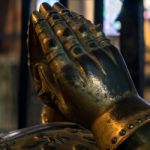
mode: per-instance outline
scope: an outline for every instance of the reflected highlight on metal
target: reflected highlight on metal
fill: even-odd
[[[67,119],[80,124],[91,130],[101,150],[113,150],[118,149],[125,143],[124,149],[132,149],[134,144],[134,150],[138,150],[138,148],[143,147],[146,149],[150,146],[149,141],[150,135],[144,133],[149,129],[149,124],[150,120],[149,116],[150,112],[150,105],[139,96],[135,88],[125,63],[118,49],[113,46],[103,33],[100,25],[95,25],[93,24],[82,16],[69,10],[59,3],[55,3],[52,7],[46,3],[42,3],[40,7],[39,11],[34,11],[31,16],[29,31],[29,40],[28,38],[30,68],[33,77],[33,81],[38,94],[46,105],[58,112]],[[138,137],[144,137],[144,142],[143,139]],[[51,114],[55,116],[55,113]]]

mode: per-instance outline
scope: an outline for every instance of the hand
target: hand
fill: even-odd
[[[149,106],[138,96],[123,59],[119,51],[113,46],[110,43],[105,37],[100,27],[91,23],[82,16],[68,10],[58,3],[54,4],[52,8],[46,3],[42,3],[39,12],[36,11],[32,13],[29,31],[29,44],[30,66],[33,77],[39,96],[41,96],[47,105],[52,105],[61,112],[65,116],[71,120],[79,123],[93,130],[93,132],[97,137],[97,139],[102,141],[103,144],[100,147],[104,148],[106,141],[111,141],[112,135],[118,136],[119,133],[131,122],[146,114],[149,110]],[[114,137],[115,144],[119,141],[126,138],[119,137],[119,140]],[[106,129],[108,135],[103,136]],[[51,95],[56,98],[50,99]],[[131,133],[130,131],[127,135]],[[133,118],[129,116],[133,116]]]
[[[103,36],[101,29],[77,14],[71,12],[61,5],[57,3],[52,7],[45,3],[43,3],[40,8],[40,12],[33,12],[30,25],[30,30],[32,30],[32,34],[28,35],[31,40],[29,45],[30,51],[30,66],[36,68],[38,65],[38,70],[31,68],[33,75],[41,85],[41,77],[44,87],[37,87],[38,93],[47,99],[47,103],[51,103],[58,106],[60,111],[66,116],[73,119],[82,121],[87,124],[91,119],[95,118],[96,114],[105,112],[111,104],[123,97],[125,97],[136,92],[132,84],[124,63],[119,51],[108,42]],[[50,93],[57,97],[54,102],[49,101]],[[35,39],[29,36],[35,36],[36,42],[33,42]],[[38,45],[33,45],[35,43]]]

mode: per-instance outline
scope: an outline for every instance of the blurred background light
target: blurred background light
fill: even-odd
[[[37,5],[36,9],[39,10],[40,4],[44,2],[46,2],[50,4],[51,5],[52,5],[56,2],[59,2],[59,0],[37,0]]]
[[[116,20],[118,16],[120,13],[122,6],[123,2],[119,0],[104,0],[104,31],[107,36],[118,36],[119,34],[118,30],[122,29],[121,28],[121,23],[120,25],[119,21]]]

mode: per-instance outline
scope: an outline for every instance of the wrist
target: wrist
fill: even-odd
[[[133,97],[131,98],[127,98],[116,103],[105,113],[101,115],[93,122],[92,127],[92,131],[97,141],[101,150],[111,150],[115,149],[133,133],[139,128],[144,125],[148,122],[150,122],[150,106],[139,97]]]
[[[150,148],[150,141],[149,143],[150,139],[150,122],[145,124],[139,128],[128,138],[120,145],[119,146],[117,149],[118,150],[149,150]]]

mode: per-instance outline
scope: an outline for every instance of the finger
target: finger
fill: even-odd
[[[83,16],[79,14],[75,13],[77,12],[72,12],[76,18],[80,21],[78,22],[83,22],[88,29],[89,29],[90,33],[93,37],[96,42],[97,42],[99,47],[104,50],[104,51],[115,64],[123,64],[122,62],[122,58],[120,54],[118,49],[113,46],[108,38],[107,39],[103,31],[102,26],[101,24],[96,25],[92,23],[92,22],[88,20]],[[99,56],[95,56],[99,58],[101,57]],[[101,52],[97,52],[95,53],[99,53]],[[100,55],[102,54],[97,54]]]
[[[71,12],[62,5],[59,3],[55,3],[53,7],[64,19],[65,20],[66,20],[68,24],[76,34],[78,38],[82,43],[87,51],[91,54],[91,56],[95,62],[99,65],[100,68],[104,68],[100,65],[102,65],[101,57],[107,58],[108,56],[105,54],[108,52],[104,52],[102,48],[103,48],[102,44],[104,45],[105,43],[105,45],[109,42],[103,42],[104,36],[102,30],[102,29],[98,31],[98,30],[100,26],[96,26],[82,16]],[[112,57],[113,56],[109,54],[109,58],[110,56],[113,61]],[[105,41],[107,40],[105,37]]]
[[[73,31],[74,31],[78,38],[81,42],[88,52],[92,51],[97,49],[98,46],[93,37],[92,37],[90,32],[89,31],[89,30],[86,25],[77,18],[75,14],[71,12],[62,5],[59,3],[55,3],[53,6],[53,7],[59,14],[67,23]]]
[[[78,38],[82,43],[83,44],[85,49],[88,51],[91,57],[98,65],[101,69],[104,74],[106,74],[105,68],[104,70],[106,64],[104,63],[107,58],[109,57],[111,58],[110,61],[114,61],[114,59],[112,59],[112,55],[105,54],[108,52],[103,51],[102,47],[101,46],[100,47],[101,43],[99,43],[100,37],[99,39],[100,32],[95,32],[96,28],[93,32],[91,29],[94,29],[92,28],[96,26],[91,23],[92,22],[85,20],[83,16],[79,15],[76,14],[71,12],[62,5],[59,3],[55,3],[53,7],[64,19],[65,20],[66,20],[68,24],[76,34]],[[81,19],[84,19],[82,21],[81,20]],[[90,27],[90,31],[89,29]],[[104,59],[104,62],[103,61]]]
[[[111,44],[109,38],[108,40],[103,32],[102,25],[100,24],[96,25],[92,23],[92,22],[88,20],[83,16],[75,12],[72,12],[72,13],[79,21],[80,22],[84,23],[85,26],[89,29],[90,33],[93,37],[96,42],[97,42],[100,48],[104,50],[104,51],[108,56],[110,59],[110,64],[112,60],[114,64],[119,64],[117,65],[123,66],[125,66],[120,69],[125,70],[123,69],[127,67],[124,64],[123,58],[122,57],[118,49]],[[105,58],[104,54],[99,51],[95,52],[94,53],[94,54],[97,58],[98,59],[102,60],[101,61],[101,63],[103,59],[100,59],[102,58],[100,57]],[[108,68],[110,67],[105,67]]]
[[[43,54],[41,48],[41,46],[38,41],[37,37],[35,33],[35,31],[33,27],[33,24],[30,22],[28,30],[28,38],[27,40],[29,52],[28,59],[28,65],[29,65],[33,80],[33,82],[37,92],[39,91],[40,88],[41,90],[41,81],[39,77],[38,72],[36,69],[37,64],[41,63],[42,62],[46,62],[46,59]]]
[[[107,38],[106,37],[103,31],[102,25],[100,24],[96,24],[98,25],[93,24],[91,21],[87,20],[84,16],[80,15],[75,12],[72,12],[76,17],[79,21],[80,22],[81,22],[89,29],[90,33],[93,37],[94,39],[98,44],[101,48],[103,48],[111,45],[110,40]]]
[[[36,90],[36,91],[44,103],[45,104],[49,106],[54,106],[54,89],[50,87],[54,87],[50,84],[53,83],[51,74],[49,74],[50,70],[48,70],[48,66],[47,65],[48,63],[42,51],[42,49],[37,37],[35,33],[35,31],[32,22],[30,22],[28,32],[28,40],[29,58],[29,62],[30,68],[32,75],[34,86]],[[47,85],[48,87],[48,88],[46,87]],[[56,109],[56,106],[55,107]]]
[[[93,69],[93,73],[94,73],[98,76],[101,74],[103,74],[101,70],[97,68],[101,67],[98,62],[97,60],[90,55],[85,51],[84,52],[85,48],[84,49],[79,45],[81,45],[78,41],[76,36],[74,34],[70,28],[66,23],[65,20],[62,19],[58,13],[54,11],[55,10],[46,3],[43,3],[40,7],[40,11],[47,19],[49,23],[53,28],[53,29],[56,33],[56,35],[57,35],[69,54],[71,55],[74,53],[77,53],[78,55],[76,58],[78,64],[79,62],[78,68],[81,73],[84,77],[87,75],[91,75],[91,71],[90,73],[88,66],[89,67],[89,66],[95,69]],[[68,34],[66,34],[66,31],[70,33]],[[68,36],[63,36],[66,35]],[[77,50],[79,51],[74,51]],[[73,53],[72,52],[73,50]],[[87,64],[88,62],[88,65]]]
[[[69,23],[71,17],[72,18],[73,16],[73,19],[81,23],[79,24],[82,24],[83,23],[86,29],[88,29],[92,35],[99,44],[100,47],[104,47],[110,45],[110,43],[108,39],[107,39],[102,31],[102,27],[99,23],[99,25],[95,25],[90,21],[85,18],[81,15],[76,14],[78,13],[72,12],[71,12],[62,5],[59,3],[55,3],[53,7],[54,7],[56,11],[63,15],[63,17],[67,20],[68,20]]]
[[[64,50],[61,44],[55,35],[45,19],[41,14],[36,11],[32,13],[31,20],[33,24],[36,34],[39,40],[39,42],[42,48],[44,54],[47,59],[48,62],[51,70],[52,70],[53,73],[58,73],[64,67],[69,64],[71,64],[70,60]]]
[[[93,37],[95,40],[96,41],[97,41],[99,46],[102,48],[108,46],[110,46],[110,40],[106,38],[105,34],[103,33],[103,29],[101,24],[96,24],[98,25],[93,24],[90,20],[87,19],[83,16],[75,12],[71,12],[72,14],[76,19],[77,20],[80,22],[81,22],[87,27],[90,32],[90,33]]]
[[[46,57],[49,62],[49,65],[55,79],[55,83],[57,84],[57,89],[59,85],[60,86],[63,87],[67,82],[67,86],[75,88],[75,84],[77,84],[81,82],[83,80],[79,73],[78,69],[77,68],[74,64],[74,62],[69,59],[60,42],[57,38],[52,29],[49,25],[47,21],[45,19],[40,13],[36,12],[35,11],[32,15],[32,21],[37,35],[41,45],[42,45],[42,49]],[[67,107],[65,100],[63,98],[61,92],[60,94],[60,90],[55,90],[55,92],[59,92],[54,94],[60,98],[55,103],[59,108],[61,111],[65,113],[67,111],[66,107]],[[59,21],[54,17],[53,17],[54,21]],[[49,75],[47,76],[47,73],[45,73],[46,76],[49,77]],[[47,83],[49,83],[49,79],[48,78]],[[59,29],[58,27],[58,31],[62,31]],[[53,46],[52,44],[51,42],[53,42]]]
[[[74,33],[66,23],[61,17],[50,5],[46,3],[42,3],[40,7],[40,12],[45,16],[48,21],[50,25],[53,29],[57,37],[58,37],[62,44],[69,56],[73,59],[77,59],[86,53],[83,48],[79,41]]]
[[[37,36],[36,36],[34,28],[32,23],[30,22],[28,30],[28,37],[27,41],[29,52],[28,59],[29,63],[28,63],[30,67],[32,73],[32,69],[35,64],[41,62],[42,60],[42,62],[46,61],[46,59],[42,51],[41,45],[39,44]]]
[[[67,23],[76,34],[79,40],[81,41],[85,48],[93,57],[92,57],[99,66],[104,73],[105,74],[107,74],[108,70],[103,68],[108,68],[109,65],[113,62],[113,63],[116,67],[116,63],[115,58],[111,51],[107,50],[105,51],[104,47],[110,46],[110,43],[108,39],[107,40],[102,30],[102,26],[93,24],[82,16],[71,12],[62,5],[59,3],[55,3],[53,6],[53,7],[67,22]],[[108,61],[108,63],[105,62],[106,58]]]

